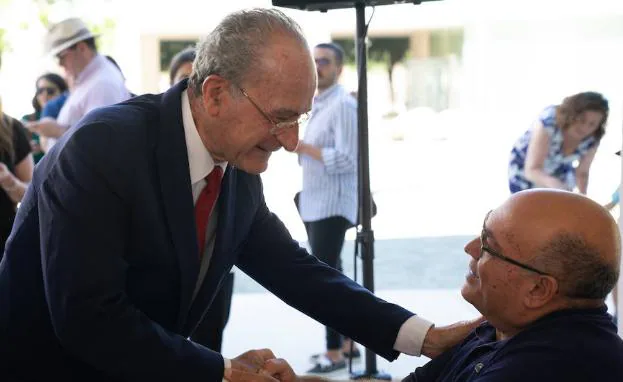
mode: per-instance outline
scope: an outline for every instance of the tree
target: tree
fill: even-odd
[[[379,62],[385,65],[388,74],[388,78],[390,86],[390,95],[392,104],[394,103],[393,80],[393,68],[399,62],[404,59],[409,48],[409,37],[373,37],[369,39],[368,50],[368,58],[370,62]],[[355,43],[353,39],[335,39],[334,41],[344,49],[346,54],[345,63],[354,63],[356,58]]]

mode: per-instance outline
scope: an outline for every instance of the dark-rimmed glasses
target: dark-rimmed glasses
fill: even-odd
[[[46,93],[47,96],[52,96],[57,94],[58,93],[58,89],[54,87],[40,87],[36,89],[36,94],[39,95],[43,93]]]
[[[75,49],[77,46],[77,44],[75,44],[63,50],[57,54],[56,53],[56,58],[58,62],[59,65],[61,65],[64,58],[68,55],[70,51]]]
[[[488,218],[492,211],[489,211],[486,216],[484,220],[480,239],[481,243],[480,248],[480,257],[482,257],[485,251],[492,256],[509,263],[524,269],[538,274],[544,276],[548,276],[553,277],[553,276],[545,272],[539,270],[531,266],[527,265],[515,260],[508,257],[492,249],[485,244],[486,240],[486,229],[485,225]]]
[[[278,134],[286,130],[294,127],[299,126],[307,121],[310,117],[310,113],[305,113],[300,115],[296,120],[279,122],[274,122],[272,118],[258,106],[258,105],[247,93],[244,89],[239,86],[237,87],[245,97],[257,110],[265,119],[271,123],[273,127],[270,129],[270,133],[274,135]]]

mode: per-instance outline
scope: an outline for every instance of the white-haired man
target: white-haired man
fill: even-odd
[[[273,354],[269,351],[248,352],[232,360],[189,340],[234,264],[293,307],[365,345],[389,360],[402,353],[435,355],[465,337],[471,326],[438,328],[402,308],[382,300],[300,248],[277,217],[266,207],[259,174],[265,170],[272,152],[282,147],[292,152],[298,144],[298,122],[310,109],[317,82],[312,57],[298,24],[277,10],[253,9],[235,12],[227,17],[199,44],[190,79],[179,82],[164,94],[143,96],[90,113],[45,156],[20,207],[0,270],[0,375],[15,379],[35,381],[52,379],[91,381],[145,380],[156,381],[269,381],[273,378],[256,373]]]

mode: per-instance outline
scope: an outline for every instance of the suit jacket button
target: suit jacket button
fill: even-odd
[[[476,364],[474,369],[476,373],[479,373],[484,366],[484,364],[482,363],[478,363]]]

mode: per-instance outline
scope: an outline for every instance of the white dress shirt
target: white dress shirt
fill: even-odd
[[[119,69],[104,56],[98,54],[91,61],[82,71],[77,77],[68,97],[61,109],[57,119],[57,123],[67,129],[74,126],[88,113],[95,108],[112,105],[126,100],[130,98],[130,94],[125,85],[125,80]],[[53,138],[47,138],[45,146],[46,152],[56,143],[57,139]]]
[[[193,200],[193,204],[196,204],[201,192],[206,184],[205,178],[210,174],[216,165],[220,166],[225,174],[227,162],[215,163],[211,155],[205,147],[198,133],[193,119],[188,96],[186,89],[181,96],[182,117],[185,135]],[[218,218],[218,198],[214,204],[213,210],[209,218],[206,235],[206,246],[200,269],[199,275],[193,296],[194,298],[205,277],[214,247],[216,236],[216,225]],[[224,364],[224,368],[231,368],[231,361],[223,356]],[[227,381],[224,377],[221,381],[225,382]]]

